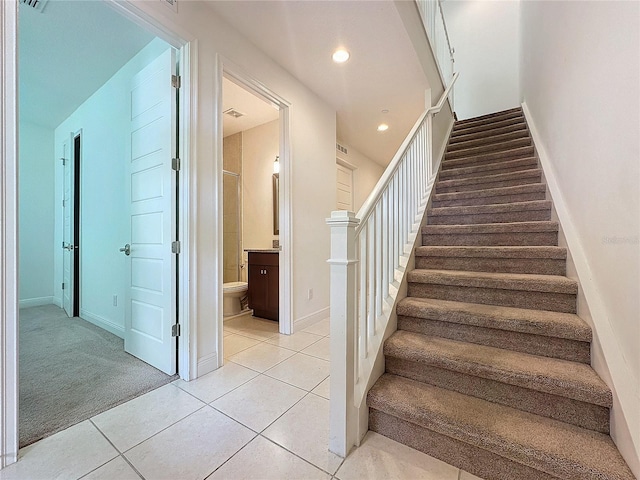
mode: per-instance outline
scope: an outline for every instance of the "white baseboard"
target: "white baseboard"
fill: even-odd
[[[301,330],[306,328],[320,321],[330,317],[330,307],[326,307],[313,313],[300,318],[294,321],[294,327],[293,331],[294,333]]]
[[[53,299],[53,304],[60,308],[63,308],[62,299],[54,296]]]
[[[19,308],[25,308],[41,306],[47,305],[56,304],[53,296],[47,296],[45,297],[39,297],[19,300]]]
[[[99,316],[91,313],[84,309],[80,309],[80,317],[85,320],[121,338],[124,338],[124,326],[119,325],[109,320]]]
[[[219,367],[218,362],[218,355],[216,351],[199,359],[197,363],[197,369],[195,377],[196,378],[200,377],[215,370]]]
[[[614,409],[617,398],[623,416],[617,416],[612,411],[612,435],[623,455],[630,465],[634,463],[638,465],[637,453],[640,449],[640,411],[638,407],[638,393],[635,389],[632,372],[619,347],[610,319],[611,318],[592,275],[590,265],[562,193],[555,170],[530,111],[525,102],[522,107],[537,152],[547,185],[576,274],[580,290],[586,301],[590,315],[594,339],[594,346],[599,345],[603,358],[601,362],[597,357],[598,349],[592,348],[592,366],[609,385],[614,395]],[[626,424],[628,437],[623,433],[619,436],[629,438],[633,444],[632,448],[625,448],[618,441],[615,434],[617,429],[614,420],[621,417]],[[629,457],[635,451],[636,458],[630,461]]]

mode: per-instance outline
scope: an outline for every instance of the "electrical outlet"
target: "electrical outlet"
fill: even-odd
[[[113,297],[113,306],[117,306],[118,304],[118,296],[114,294]]]
[[[308,289],[308,300],[311,300],[313,297],[313,289]]]

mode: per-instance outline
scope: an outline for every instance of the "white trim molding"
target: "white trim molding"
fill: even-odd
[[[328,319],[330,316],[330,307],[326,307],[310,314],[295,320],[294,325],[294,331],[299,331],[308,327],[322,320]]]
[[[45,297],[39,297],[19,300],[19,308],[26,308],[42,306],[49,305],[54,305],[56,304],[55,300],[53,296],[47,296]]]
[[[592,345],[592,366],[604,380],[610,379],[609,387],[614,391],[614,411],[617,402],[621,410],[636,457],[640,449],[640,410],[638,406],[640,393],[636,389],[635,382],[631,381],[634,377],[630,368],[623,355],[612,326],[609,313],[593,276],[588,259],[566,203],[551,159],[546,150],[545,144],[526,102],[521,105],[532,137],[560,225],[574,267],[581,292],[584,296],[592,322],[594,340]],[[614,418],[618,418],[612,409],[612,436],[616,441]],[[629,451],[624,452],[622,445],[618,444],[619,449],[627,461],[631,463],[627,457],[633,454]],[[599,344],[604,359],[599,359],[595,348]],[[621,437],[627,436],[622,432]]]
[[[0,182],[0,375],[0,469],[17,461],[18,449],[18,260],[17,204],[18,186],[17,159],[18,159],[17,48],[18,4],[16,0],[3,0],[0,4]]]
[[[105,330],[110,333],[120,338],[124,339],[125,330],[123,326],[117,324],[108,319],[92,313],[86,310],[81,308],[80,311],[80,318],[85,321]]]

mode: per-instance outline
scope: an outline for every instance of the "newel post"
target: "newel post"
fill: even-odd
[[[327,261],[330,265],[330,345],[331,364],[330,385],[330,429],[329,450],[337,455],[345,457],[356,443],[358,419],[357,411],[354,405],[355,367],[356,303],[356,266],[358,262],[356,255],[356,227],[360,223],[353,212],[343,211],[333,211],[327,222],[331,229],[331,258]]]

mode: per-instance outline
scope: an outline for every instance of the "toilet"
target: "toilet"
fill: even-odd
[[[230,282],[223,284],[223,314],[225,317],[235,315],[241,313],[241,298],[247,295],[248,286],[248,282]]]

